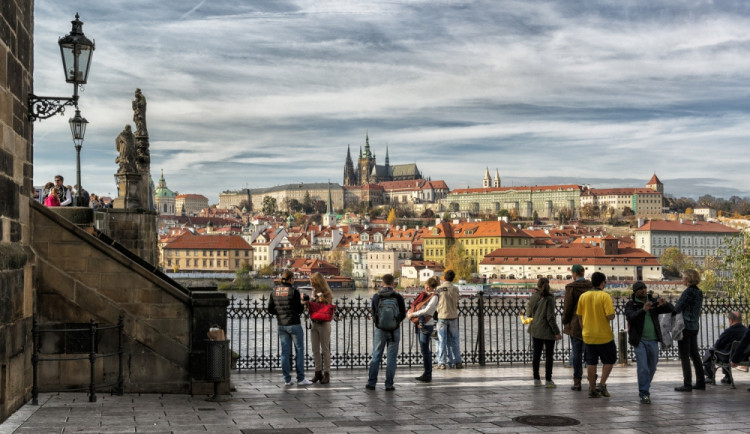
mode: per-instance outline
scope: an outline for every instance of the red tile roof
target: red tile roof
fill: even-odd
[[[472,188],[462,189],[456,189],[450,192],[453,194],[485,193],[508,191],[528,191],[532,192],[549,191],[560,191],[577,190],[581,191],[584,187],[574,184],[568,184],[566,185],[538,186],[525,186],[503,187]]]
[[[653,175],[647,184],[647,185],[656,184],[662,184],[660,180],[658,178],[655,173]]]
[[[567,245],[554,248],[540,249],[530,248],[498,249],[486,255],[480,264],[487,265],[497,264],[512,265],[538,265],[555,264],[569,266],[578,263],[585,265],[620,265],[633,264],[655,266],[660,266],[657,258],[641,249],[620,247],[616,255],[606,255],[601,247],[595,246]]]
[[[590,195],[597,196],[626,195],[631,196],[635,194],[644,195],[657,195],[662,194],[649,188],[614,188],[604,189],[590,188],[582,193],[582,195],[586,196]]]
[[[210,249],[233,250],[252,250],[252,248],[241,236],[235,235],[195,235],[187,234],[178,238],[165,246],[166,249]]]
[[[641,231],[681,232],[725,233],[730,234],[736,234],[740,232],[739,230],[714,222],[696,221],[684,221],[684,224],[677,221],[651,220],[646,223],[636,230]]]
[[[525,238],[532,238],[526,232],[518,228],[514,225],[500,221],[462,222],[455,224],[445,221],[443,221],[435,227],[439,230],[437,235],[428,234],[423,237],[428,238],[470,238],[499,236]]]

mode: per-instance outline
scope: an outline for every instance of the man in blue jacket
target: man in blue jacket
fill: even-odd
[[[742,340],[748,329],[742,324],[740,311],[733,311],[728,314],[729,327],[722,332],[718,339],[712,347],[706,350],[703,358],[706,383],[711,384],[715,384],[715,378],[714,365],[711,359],[716,351],[727,354],[730,350],[733,342]],[[722,384],[729,384],[730,380],[726,368],[723,368],[724,376],[721,381]],[[728,357],[717,353],[717,358],[724,362],[728,362]]]

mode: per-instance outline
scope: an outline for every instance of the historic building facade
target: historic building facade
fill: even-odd
[[[485,213],[494,214],[503,209],[517,213],[519,217],[531,218],[535,211],[541,218],[556,218],[559,212],[564,209],[569,209],[572,218],[579,215],[582,189],[581,185],[568,184],[564,185],[503,187],[491,187],[456,189],[450,192],[442,202],[444,208],[453,211],[464,211],[473,214]],[[487,171],[482,182],[486,185],[489,181],[489,174]],[[500,185],[499,175],[496,175],[497,185]]]
[[[229,190],[221,192],[219,195],[219,202],[216,208],[227,209],[231,209],[237,207],[241,204],[246,201],[248,204],[252,204],[251,193],[250,189],[245,188],[245,189],[230,191]]]
[[[655,173],[644,188],[611,188],[607,189],[585,188],[581,195],[581,207],[589,205],[602,209],[603,207],[614,208],[618,215],[622,215],[629,210],[636,216],[652,216],[661,214],[663,206],[663,185]]]
[[[707,257],[722,256],[722,250],[728,246],[728,238],[739,235],[741,231],[715,222],[695,221],[661,221],[653,220],[645,223],[635,231],[635,238],[636,246],[659,258],[667,248],[673,247],[677,248],[698,265],[702,265]]]

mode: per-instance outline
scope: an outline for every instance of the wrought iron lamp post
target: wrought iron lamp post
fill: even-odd
[[[78,109],[78,87],[87,83],[88,76],[95,44],[85,36],[82,30],[83,23],[79,19],[79,14],[76,14],[76,19],[72,21],[72,29],[70,33],[58,41],[60,47],[66,82],[74,84],[73,97],[48,97],[29,94],[28,101],[28,117],[31,122],[39,119],[46,119],[56,114],[62,114],[67,106],[74,106]]]
[[[81,117],[80,110],[76,109],[75,116],[69,120],[70,128],[73,136],[73,140],[77,155],[76,168],[76,177],[77,185],[75,201],[75,206],[87,206],[87,204],[81,204],[81,175],[80,154],[87,124],[89,123],[85,118]]]
[[[29,94],[28,99],[28,118],[30,122],[49,118],[56,114],[63,114],[66,106],[75,106],[75,115],[69,122],[77,155],[77,185],[75,205],[80,207],[80,193],[82,186],[81,181],[80,152],[88,121],[81,116],[78,106],[78,93],[79,87],[87,83],[93,52],[95,48],[95,43],[87,38],[82,31],[83,22],[78,19],[80,14],[76,13],[75,20],[71,21],[72,29],[68,35],[60,38],[58,42],[60,49],[66,82],[74,85],[72,97],[48,97]]]

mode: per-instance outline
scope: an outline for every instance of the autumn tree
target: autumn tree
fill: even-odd
[[[387,218],[387,223],[391,226],[396,226],[398,222],[398,218],[397,217],[395,208],[391,208]]]
[[[729,237],[725,240],[726,246],[722,269],[729,273],[730,279],[726,287],[730,295],[734,297],[741,296],[746,297],[750,297],[750,253],[746,247],[750,239],[750,235],[744,233],[738,236]]]
[[[265,196],[263,199],[262,205],[262,209],[263,213],[267,215],[271,215],[275,213],[277,209],[277,206],[276,199],[270,196]]]
[[[673,276],[679,276],[687,269],[694,268],[694,264],[676,247],[668,247],[662,254],[659,260],[666,274]]]
[[[435,214],[433,210],[429,208],[428,208],[424,210],[420,216],[422,218],[434,218]]]
[[[310,191],[306,191],[302,202],[302,211],[307,214],[310,214],[314,212],[314,203],[309,192]]]
[[[474,271],[472,262],[467,252],[461,243],[456,243],[447,251],[445,263],[445,268],[453,270],[459,280],[468,280]]]

